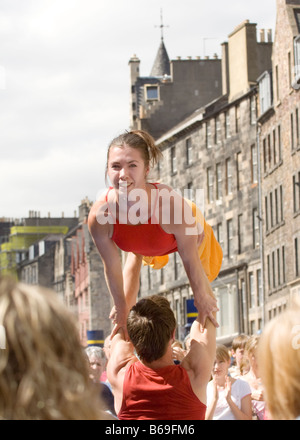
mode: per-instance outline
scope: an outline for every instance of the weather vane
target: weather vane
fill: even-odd
[[[154,26],[156,27],[160,27],[161,31],[161,40],[163,40],[163,28],[168,27],[170,27],[163,24],[163,15],[162,10],[161,8],[160,14],[161,20],[161,24],[158,26]]]

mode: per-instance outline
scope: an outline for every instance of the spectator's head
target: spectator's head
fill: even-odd
[[[89,360],[90,372],[90,378],[95,382],[100,382],[101,376],[105,368],[106,363],[106,359],[104,351],[101,347],[95,346],[90,346],[85,349],[85,351]]]
[[[7,419],[41,419],[45,420],[70,419],[92,419],[99,418],[99,397],[93,394],[87,362],[79,340],[78,331],[74,316],[67,309],[54,291],[42,287],[26,285],[5,277],[0,279],[0,332],[1,336],[0,353],[0,418]],[[94,407],[97,400],[98,408]]]
[[[300,307],[296,305],[293,309],[289,309],[269,322],[263,331],[258,348],[258,361],[259,369],[265,392],[265,398],[271,418],[287,420],[294,419],[300,416]]]
[[[233,339],[232,346],[232,355],[234,358],[237,365],[238,366],[240,366],[243,360],[245,352],[245,347],[247,342],[249,338],[250,337],[244,334],[240,334]]]

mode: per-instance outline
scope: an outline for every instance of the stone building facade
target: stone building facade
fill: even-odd
[[[272,70],[263,73],[259,80],[260,97],[259,126],[259,143],[261,170],[262,200],[262,221],[264,258],[265,314],[266,320],[270,319],[287,307],[294,296],[300,297],[300,125],[299,115],[300,111],[300,78],[299,74],[300,58],[300,0],[277,0],[277,10],[276,29],[273,47],[272,62]]]
[[[256,141],[257,137],[256,123],[257,113],[257,84],[255,80],[267,69],[271,69],[271,59],[272,41],[256,41],[256,25],[245,21],[230,34],[227,43],[223,44],[222,71],[223,72],[222,91],[217,99],[207,102],[161,136],[156,141],[164,154],[164,158],[153,172],[152,179],[168,184],[190,198],[196,198],[198,193],[203,195],[202,208],[206,219],[213,228],[216,236],[222,246],[224,255],[221,271],[218,277],[212,284],[220,309],[217,317],[220,327],[217,332],[218,341],[225,343],[230,342],[235,335],[242,332],[253,333],[262,327],[263,321],[260,253],[258,169]],[[140,296],[156,293],[164,294],[169,300],[175,312],[179,326],[177,337],[182,338],[186,321],[186,300],[193,296],[184,270],[179,255],[176,253],[170,256],[169,264],[160,272],[145,266],[142,270]],[[260,302],[252,318],[250,312],[257,304],[257,297]],[[245,46],[249,52],[240,57],[240,53]],[[240,79],[237,87],[237,71]]]

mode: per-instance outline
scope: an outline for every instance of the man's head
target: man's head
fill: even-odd
[[[90,346],[85,349],[85,351],[89,360],[90,374],[90,378],[95,382],[100,382],[103,371],[106,363],[105,354],[102,348],[97,346]]]
[[[127,328],[129,336],[135,348],[137,354],[141,360],[150,363],[162,357],[166,352],[168,344],[173,337],[176,326],[176,322],[173,311],[171,309],[168,301],[162,296],[155,295],[141,299],[130,311],[127,321]]]

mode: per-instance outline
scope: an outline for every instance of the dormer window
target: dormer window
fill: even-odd
[[[260,109],[260,113],[261,115],[265,113],[272,105],[272,77],[271,72],[266,71],[258,78],[259,88]]]
[[[159,89],[158,85],[145,85],[146,99],[148,101],[160,100],[159,99]]]

